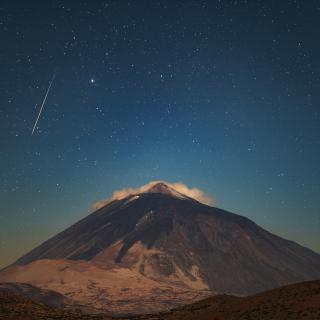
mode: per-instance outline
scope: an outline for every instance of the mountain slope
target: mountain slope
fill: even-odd
[[[3,271],[0,275],[0,281],[8,281],[18,283],[29,283],[43,289],[49,289],[58,292],[66,297],[70,302],[70,309],[75,305],[92,313],[102,312],[108,312],[114,314],[132,314],[156,312],[199,300],[209,295],[210,292],[203,290],[196,290],[186,286],[181,282],[172,280],[162,281],[150,279],[133,270],[119,267],[106,270],[98,267],[89,262],[83,261],[62,260],[54,259],[41,259],[24,266],[14,266]],[[64,304],[59,307],[65,307]]]

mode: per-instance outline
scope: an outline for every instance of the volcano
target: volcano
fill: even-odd
[[[247,218],[230,212],[203,204],[192,198],[179,192],[164,182],[158,182],[143,192],[135,193],[118,200],[114,200],[45,242],[19,259],[0,273],[0,281],[6,282],[25,283],[58,292],[77,305],[81,304],[95,311],[109,311],[113,313],[138,313],[159,311],[198,300],[206,296],[224,293],[243,296],[285,285],[309,280],[320,279],[320,255],[292,241],[288,241],[265,230]]]

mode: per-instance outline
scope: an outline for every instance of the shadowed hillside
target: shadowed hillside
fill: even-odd
[[[142,317],[139,319],[151,319],[158,320],[162,319],[169,320],[191,320],[195,319],[200,320],[272,320],[316,320],[320,319],[320,281],[307,282],[291,285],[275,289],[244,298],[225,295],[221,295],[209,298],[196,303],[179,308],[155,317]]]
[[[86,315],[79,313],[71,313],[36,302],[17,294],[10,291],[0,291],[0,320],[44,320],[53,319],[76,320],[80,320],[111,319],[107,317],[102,317],[91,315]]]

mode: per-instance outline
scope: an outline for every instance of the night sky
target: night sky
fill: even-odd
[[[4,266],[35,246],[88,214],[92,203],[111,195],[113,190],[143,185],[152,180],[179,181],[202,190],[213,197],[217,206],[246,216],[268,230],[320,252],[320,5],[319,1],[89,1],[0,1],[1,70],[0,85],[0,265]],[[42,113],[33,135],[32,130],[50,81],[55,76]]]

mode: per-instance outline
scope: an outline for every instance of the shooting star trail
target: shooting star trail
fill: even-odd
[[[43,101],[37,117],[34,125],[32,130],[32,134],[31,134],[32,136],[34,132],[40,117],[45,104],[53,82],[55,78],[55,74],[54,73],[50,82],[47,90]]]

